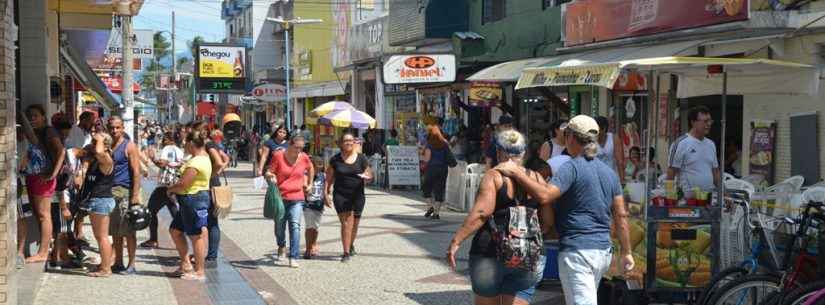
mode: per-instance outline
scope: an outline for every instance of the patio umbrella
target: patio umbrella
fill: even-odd
[[[334,112],[346,110],[355,109],[353,105],[347,102],[343,101],[332,101],[323,104],[315,108],[309,113],[309,117],[315,118],[319,118],[327,114]]]
[[[360,129],[373,128],[376,126],[376,120],[369,115],[361,111],[354,109],[349,109],[329,113],[318,118],[318,123],[331,125],[336,127],[349,128],[356,128]]]

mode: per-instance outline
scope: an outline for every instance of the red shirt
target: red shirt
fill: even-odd
[[[277,179],[279,189],[284,200],[297,201],[301,201],[305,200],[304,188],[306,173],[311,166],[311,162],[308,156],[300,152],[295,164],[290,165],[286,159],[286,155],[285,151],[281,150],[273,152],[269,171],[275,174]]]

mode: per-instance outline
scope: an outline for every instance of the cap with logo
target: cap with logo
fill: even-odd
[[[599,127],[596,121],[592,117],[585,115],[577,115],[568,121],[566,128],[575,132],[582,134],[590,134],[595,136],[599,134]]]

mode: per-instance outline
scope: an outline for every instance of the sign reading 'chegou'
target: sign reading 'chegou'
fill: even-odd
[[[441,82],[454,82],[456,74],[455,55],[429,55],[417,54],[415,55],[396,55],[389,58],[384,65],[383,73],[384,77],[384,82],[388,84],[432,83]]]

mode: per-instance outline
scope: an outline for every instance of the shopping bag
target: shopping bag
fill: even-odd
[[[232,188],[228,184],[225,174],[224,175],[224,179],[225,183],[221,186],[216,186],[212,187],[211,192],[212,201],[213,205],[213,212],[215,216],[221,219],[225,218],[230,213],[232,208],[233,194]]]
[[[268,186],[265,198],[264,213],[264,217],[268,219],[273,219],[279,222],[283,220],[285,214],[285,210],[283,202],[278,186],[274,183],[268,181]]]
[[[260,190],[264,189],[267,185],[266,180],[263,176],[258,176],[253,179],[253,189],[256,190]]]

